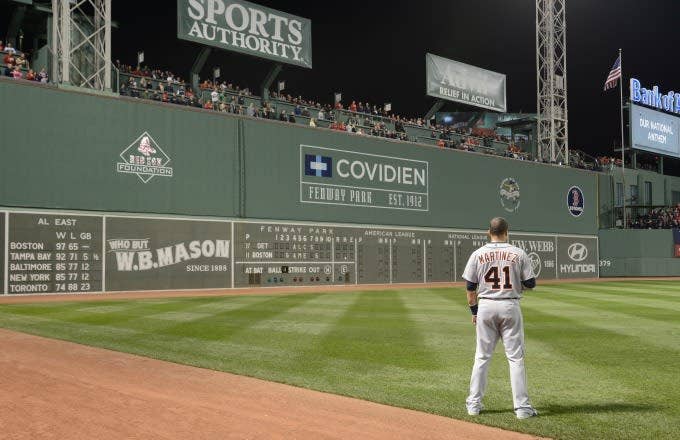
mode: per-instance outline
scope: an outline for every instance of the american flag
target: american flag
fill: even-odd
[[[619,55],[614,64],[609,74],[604,86],[605,91],[616,87],[618,83],[618,79],[621,78],[621,56]]]

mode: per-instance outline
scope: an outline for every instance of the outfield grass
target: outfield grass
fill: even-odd
[[[474,334],[462,289],[418,289],[346,293],[165,299],[0,306],[0,327],[192,365],[221,370],[448,416],[559,439],[680,439],[680,285],[675,282],[621,282],[541,286],[523,300],[527,345],[527,367],[531,397],[541,417],[518,422],[514,417],[506,362],[499,346],[491,370],[485,413],[473,419],[466,414],[464,404],[474,352]]]

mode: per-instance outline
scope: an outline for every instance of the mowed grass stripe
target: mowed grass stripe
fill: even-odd
[[[657,308],[661,310],[671,310],[680,311],[680,302],[672,298],[665,299],[651,298],[643,298],[643,292],[639,295],[623,295],[609,292],[605,292],[596,288],[586,288],[570,285],[569,287],[563,286],[558,287],[546,286],[539,287],[541,289],[550,292],[573,296],[587,299],[590,298],[596,298],[605,301],[616,302],[620,302],[625,299],[627,303],[633,305],[653,308]]]
[[[178,324],[164,329],[164,334],[182,337],[191,337],[199,339],[212,340],[224,339],[255,325],[259,322],[274,318],[288,310],[313,299],[314,295],[292,295],[286,296],[270,297],[262,301],[233,310],[229,310],[215,314],[207,318]]]
[[[638,286],[599,286],[595,285],[593,289],[601,291],[616,293],[626,295],[640,295],[644,297],[648,296],[652,298],[657,297],[661,297],[661,299],[671,298],[680,300],[680,287],[676,288],[669,287],[663,288],[654,288],[650,287],[642,289]]]
[[[623,295],[626,296],[632,296],[659,295],[663,297],[662,299],[670,298],[671,299],[677,298],[680,293],[680,289],[675,289],[671,287],[659,288],[641,287],[637,285],[612,285],[601,283],[596,283],[594,284],[573,284],[553,285],[555,284],[545,285],[539,284],[539,287],[572,289],[576,288],[591,291],[597,291]]]
[[[596,304],[597,300],[590,300],[585,304],[580,304],[567,297],[554,295],[550,297],[542,297],[537,295],[528,299],[523,300],[523,308],[552,316],[564,318],[572,318],[587,323],[588,327],[617,333],[623,335],[638,338],[641,344],[650,343],[659,347],[680,352],[680,342],[673,331],[677,329],[677,316],[674,322],[668,322],[652,319],[648,319],[637,316],[632,312],[622,313],[607,309],[606,305]]]
[[[352,296],[344,296],[341,301],[336,300],[329,303],[325,295],[320,295],[301,305],[292,308],[279,315],[275,319],[263,320],[251,327],[251,330],[266,331],[299,333],[303,334],[320,335],[328,331],[335,321],[341,317],[353,302]]]
[[[544,288],[539,288],[525,296],[526,301],[531,301],[535,298],[539,299],[543,298],[566,302],[579,305],[587,305],[604,313],[616,312],[628,315],[634,318],[640,317],[673,324],[677,323],[677,312],[671,309],[661,309],[657,307],[652,307],[629,304],[625,296],[619,296],[618,301],[614,301],[610,298],[602,299],[596,295],[589,295],[586,297],[575,296],[566,291],[550,291]]]
[[[543,332],[539,335],[534,327],[533,337],[539,337],[543,343],[547,343],[576,361],[590,364],[592,367],[618,377],[621,382],[632,387],[641,386],[649,391],[656,388],[656,398],[663,396],[670,397],[674,387],[668,385],[677,385],[677,354],[672,354],[666,349],[641,342],[640,336],[630,336],[620,333],[595,327],[575,318],[557,316],[535,308],[525,307],[525,318],[527,322],[534,320],[532,325],[539,325]],[[651,378],[647,372],[651,364],[656,374]],[[652,387],[653,383],[665,385]]]

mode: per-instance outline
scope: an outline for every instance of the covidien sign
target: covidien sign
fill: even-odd
[[[425,211],[429,211],[429,163],[424,161],[369,154],[330,148],[300,145],[300,202],[311,203],[380,208]]]

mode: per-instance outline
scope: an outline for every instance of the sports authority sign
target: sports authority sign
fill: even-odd
[[[178,0],[178,38],[227,50],[235,51],[284,63],[296,65],[307,68],[312,68],[311,20],[310,20],[241,0]]]
[[[426,54],[426,91],[429,96],[501,112],[507,112],[506,87],[506,79],[505,75],[430,54]]]
[[[404,210],[429,211],[429,163],[424,161],[355,152],[330,148],[300,145],[300,202],[309,203]]]

